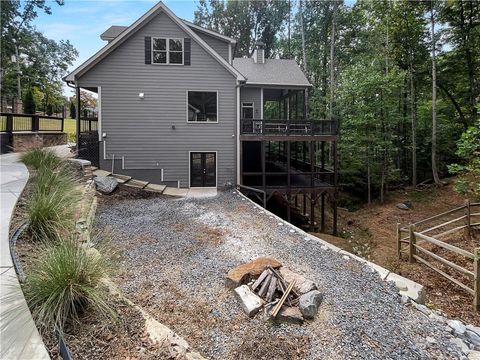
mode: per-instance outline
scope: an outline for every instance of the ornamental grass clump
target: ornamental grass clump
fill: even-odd
[[[73,237],[43,244],[39,257],[35,260],[26,276],[24,284],[24,293],[37,325],[43,330],[47,331],[56,330],[63,331],[67,325],[72,326],[78,323],[80,317],[87,311],[93,311],[101,316],[109,319],[114,318],[114,313],[108,302],[108,290],[101,284],[101,280],[109,275],[112,268],[111,261],[93,248],[86,248]]]
[[[22,154],[20,158],[24,164],[37,170],[44,169],[54,169],[62,163],[62,159],[57,155],[52,150],[39,148],[35,148]]]
[[[80,198],[80,192],[76,189],[77,184],[73,171],[65,162],[61,162],[53,169],[41,166],[33,177],[33,182],[32,195],[27,205],[27,211],[28,229],[34,240],[47,240],[52,239],[67,231],[72,231],[75,225],[75,214],[77,205]]]

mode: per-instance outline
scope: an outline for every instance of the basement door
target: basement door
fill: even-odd
[[[212,152],[190,152],[190,187],[216,187],[216,153]]]

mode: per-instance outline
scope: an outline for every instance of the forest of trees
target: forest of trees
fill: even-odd
[[[63,0],[50,1],[42,0],[29,0],[25,1],[13,0],[1,0],[0,4],[1,16],[1,101],[2,109],[9,107],[18,112],[32,113],[39,110],[48,114],[63,109],[66,99],[63,94],[63,84],[62,77],[78,55],[77,51],[69,41],[56,41],[49,39],[35,28],[34,21],[40,12],[51,14],[53,6],[63,6]],[[17,106],[19,98],[23,101],[23,109]]]
[[[441,177],[449,176],[448,166],[457,163],[449,169],[459,172],[469,171],[471,176],[480,178],[480,123],[478,111],[480,88],[480,1],[455,0],[399,1],[318,1],[290,0],[236,1],[200,0],[195,13],[195,22],[237,39],[235,56],[250,56],[256,40],[264,41],[268,57],[293,58],[301,65],[313,87],[309,95],[309,115],[311,119],[336,118],[340,123],[339,160],[342,189],[364,197],[369,201],[375,198],[382,200],[389,190],[408,185],[413,186],[430,179],[441,186]],[[463,182],[463,191],[480,194],[480,182]],[[460,138],[467,142],[470,158],[456,145]]]

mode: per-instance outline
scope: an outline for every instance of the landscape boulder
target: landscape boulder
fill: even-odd
[[[291,283],[294,279],[296,282],[294,286],[294,290],[300,295],[304,294],[317,289],[316,284],[312,281],[304,277],[285,268],[281,268],[280,273],[287,282]]]
[[[246,285],[241,286],[234,289],[235,294],[240,303],[243,310],[249,317],[253,317],[263,306],[265,302],[258,296]]]
[[[238,266],[230,270],[227,275],[226,282],[226,286],[231,289],[235,288],[245,283],[252,277],[258,276],[264,271],[267,266],[271,266],[272,268],[277,269],[281,267],[281,263],[274,259],[270,257],[259,257],[247,263]]]
[[[284,322],[294,324],[302,324],[304,320],[304,319],[301,312],[298,307],[294,307],[282,306],[279,312],[275,318],[271,318],[276,322]]]
[[[98,176],[94,178],[94,181],[96,186],[96,190],[104,194],[109,194],[113,192],[116,188],[118,185],[118,181],[113,177],[104,177]]]
[[[314,290],[300,296],[299,301],[299,309],[304,318],[309,319],[313,319],[315,316],[322,301],[322,294],[318,290]]]
[[[411,205],[410,207],[406,202],[400,202],[402,203],[397,203],[396,206],[398,209],[405,210],[409,210],[411,209]]]

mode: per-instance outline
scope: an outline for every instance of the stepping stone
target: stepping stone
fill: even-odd
[[[113,174],[112,176],[117,180],[119,184],[123,184],[128,181],[132,179],[132,177],[130,176],[118,174]]]
[[[130,187],[142,189],[146,187],[144,186],[147,186],[149,182],[145,181],[138,180],[134,179],[132,179],[127,182],[126,182],[123,184]]]
[[[147,185],[144,190],[150,191],[153,192],[163,193],[166,187],[166,185],[155,184],[151,184],[151,183]]]
[[[104,171],[106,170],[96,169],[98,170],[94,170],[93,173],[94,176],[102,177],[106,177],[112,174],[110,173],[112,172]]]
[[[98,169],[98,167],[92,166],[91,165],[91,170],[94,171]]]
[[[171,187],[166,187],[162,194],[172,196],[182,197],[186,196],[188,192],[188,189],[177,188]]]

